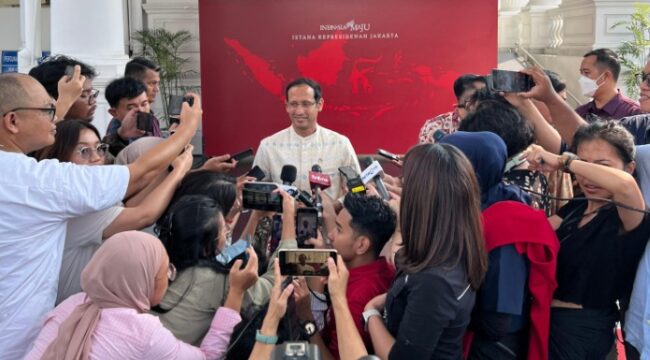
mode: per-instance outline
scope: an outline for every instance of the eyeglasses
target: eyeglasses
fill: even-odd
[[[83,147],[75,151],[82,157],[82,158],[87,160],[91,158],[93,152],[97,154],[100,157],[105,157],[105,156],[109,149],[109,145],[107,144],[100,144],[95,147],[96,148],[88,147]]]
[[[167,273],[168,280],[171,282],[172,282],[176,279],[177,271],[174,265],[170,262],[169,265]]]
[[[52,122],[54,122],[56,115],[56,109],[53,105],[53,107],[45,107],[41,108],[37,107],[20,107],[12,109],[3,114],[3,116],[11,112],[30,110],[33,111],[40,111],[48,114],[49,120]]]
[[[99,95],[99,90],[95,89],[92,89],[88,90],[84,90],[81,95],[80,98],[88,101],[88,103],[91,103],[92,101],[96,101]]]
[[[650,73],[642,73],[636,75],[636,82],[639,86],[643,83],[645,83],[645,85],[650,87]]]
[[[304,101],[302,102],[294,102],[286,103],[286,107],[295,110],[301,107],[305,109],[308,109],[312,107],[318,103],[314,102]]]

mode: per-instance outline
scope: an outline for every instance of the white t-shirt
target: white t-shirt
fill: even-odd
[[[56,305],[57,305],[70,296],[77,293],[82,292],[80,281],[80,277],[81,273],[103,241],[103,232],[121,213],[125,208],[122,206],[114,206],[107,209],[96,212],[80,217],[74,218],[68,221],[66,237],[61,268],[59,278]]]
[[[110,207],[120,202],[126,193],[129,179],[128,167],[122,166],[81,166],[70,163],[60,163],[56,160],[46,160],[39,162],[22,154],[0,151],[0,164],[3,170],[0,174],[0,359],[22,359],[39,333],[44,317],[54,306],[68,220]]]

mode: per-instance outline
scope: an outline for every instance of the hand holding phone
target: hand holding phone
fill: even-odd
[[[153,129],[153,116],[151,113],[145,112],[138,112],[136,120],[136,129],[151,133]]]
[[[253,157],[253,150],[252,148],[248,148],[233,155],[228,159],[228,163],[229,162],[233,160],[239,162],[249,157]]]
[[[309,239],[318,237],[318,211],[314,208],[298,208],[296,214],[296,238],[299,248],[313,248],[314,246],[304,242]]]

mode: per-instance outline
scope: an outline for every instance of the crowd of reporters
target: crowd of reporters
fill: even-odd
[[[135,58],[126,66],[125,77],[113,80],[104,91],[113,117],[103,138],[92,123],[98,94],[91,84],[97,73],[85,63],[63,56],[52,57],[26,74],[0,74],[0,160],[7,170],[0,175],[0,355],[4,359],[207,359],[358,359],[375,356],[381,359],[605,359],[616,341],[623,341],[628,360],[650,355],[647,327],[650,225],[645,201],[650,197],[647,133],[650,108],[650,79],[645,71],[640,78],[641,104],[622,96],[616,88],[621,65],[612,50],[600,49],[584,55],[579,82],[584,94],[594,99],[574,111],[566,102],[565,86],[555,74],[534,67],[520,71],[531,80],[530,87],[515,92],[497,88],[488,76],[462,75],[453,88],[458,102],[452,111],[424,122],[417,144],[401,157],[382,150],[394,175],[387,174],[379,161],[367,158],[362,169],[348,138],[317,124],[325,100],[319,84],[307,78],[288,83],[285,94],[290,127],[262,140],[251,169],[244,167],[251,153],[216,155],[196,167],[190,142],[201,122],[201,98],[193,93],[177,100],[180,109],[166,135],[150,106],[157,99],[160,68],[147,59]]]

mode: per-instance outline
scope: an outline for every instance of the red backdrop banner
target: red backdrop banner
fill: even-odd
[[[401,154],[417,142],[419,129],[426,119],[450,110],[455,102],[452,89],[452,82],[463,73],[487,74],[497,63],[497,0],[252,0],[199,0],[201,75],[204,115],[203,129],[206,154],[213,155],[257,146],[261,139],[290,125],[290,121],[284,107],[284,86],[297,77],[310,77],[321,83],[325,105],[318,119],[319,124],[348,136],[358,154],[374,153],[378,147]]]

